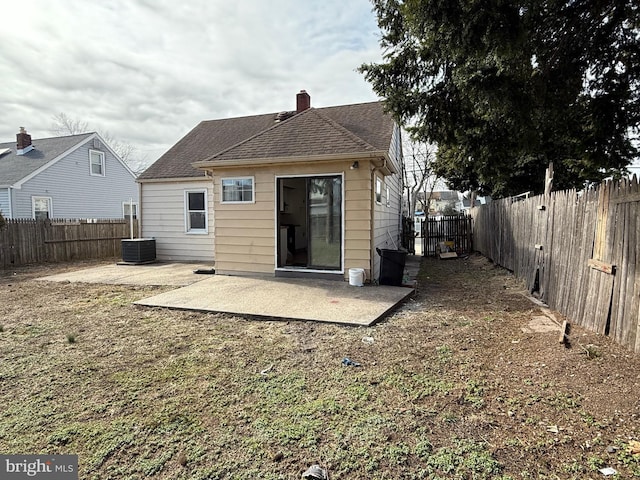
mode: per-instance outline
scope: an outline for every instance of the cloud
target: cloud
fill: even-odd
[[[376,22],[368,0],[325,0],[239,0],[235,2],[203,0],[178,2],[165,0],[107,0],[100,2],[77,0],[25,0],[0,7],[1,17],[15,19],[0,28],[0,75],[3,85],[0,94],[4,122],[0,126],[0,136],[5,142],[14,138],[19,126],[25,126],[35,138],[49,136],[53,115],[63,112],[70,117],[87,121],[92,129],[109,132],[116,140],[131,143],[150,160],[155,160],[201,120],[273,112],[295,108],[295,93],[304,88],[311,94],[313,107],[373,101],[377,97],[356,69],[361,63],[380,60]]]

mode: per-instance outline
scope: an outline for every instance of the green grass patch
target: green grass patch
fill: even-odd
[[[499,479],[508,480],[501,475],[502,467],[488,450],[486,444],[471,440],[455,439],[450,446],[438,448],[429,456],[425,459],[424,472],[432,479]]]

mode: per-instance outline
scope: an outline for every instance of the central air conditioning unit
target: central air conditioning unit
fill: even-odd
[[[122,258],[124,263],[138,264],[151,263],[156,261],[156,250],[155,239],[137,238],[139,239],[122,239]]]

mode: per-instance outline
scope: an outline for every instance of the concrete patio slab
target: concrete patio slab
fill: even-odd
[[[413,287],[402,287],[367,285],[360,287],[352,286],[347,282],[311,279],[237,277],[222,275],[208,275],[194,274],[196,270],[210,270],[212,266],[193,263],[160,263],[145,265],[127,265],[111,264],[43,277],[36,279],[43,281],[95,283],[129,285],[175,286],[180,288],[138,301],[136,305],[225,313],[273,319],[290,319],[320,321],[353,325],[371,325],[395,308],[414,292],[421,257],[410,255],[406,260],[404,275],[405,283]]]
[[[138,305],[235,314],[277,319],[309,320],[354,325],[367,326],[373,324],[413,293],[413,288],[386,286],[374,286],[354,287],[347,282],[307,279],[271,278],[267,279],[227,276],[212,276],[197,283],[135,302]]]
[[[37,280],[64,282],[77,282],[111,284],[130,285],[146,285],[159,286],[163,285],[174,286],[185,286],[202,280],[208,276],[195,274],[194,270],[213,268],[207,265],[191,263],[156,263],[144,265],[129,265],[113,264],[79,270],[38,278]]]

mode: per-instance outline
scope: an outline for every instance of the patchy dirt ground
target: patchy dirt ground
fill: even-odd
[[[71,453],[80,455],[80,478],[236,478],[296,479],[314,462],[328,469],[332,479],[459,478],[567,479],[604,478],[599,468],[613,467],[621,478],[640,477],[640,458],[633,453],[640,436],[640,357],[600,336],[572,326],[567,347],[558,343],[558,330],[536,332],[532,327],[545,322],[544,311],[524,297],[522,287],[512,276],[478,256],[450,261],[424,259],[417,294],[389,318],[373,327],[359,328],[300,322],[269,322],[218,315],[132,307],[131,302],[169,288],[45,283],[35,278],[88,264],[24,268],[0,274],[0,453]],[[358,367],[341,365],[344,356],[362,364]]]

